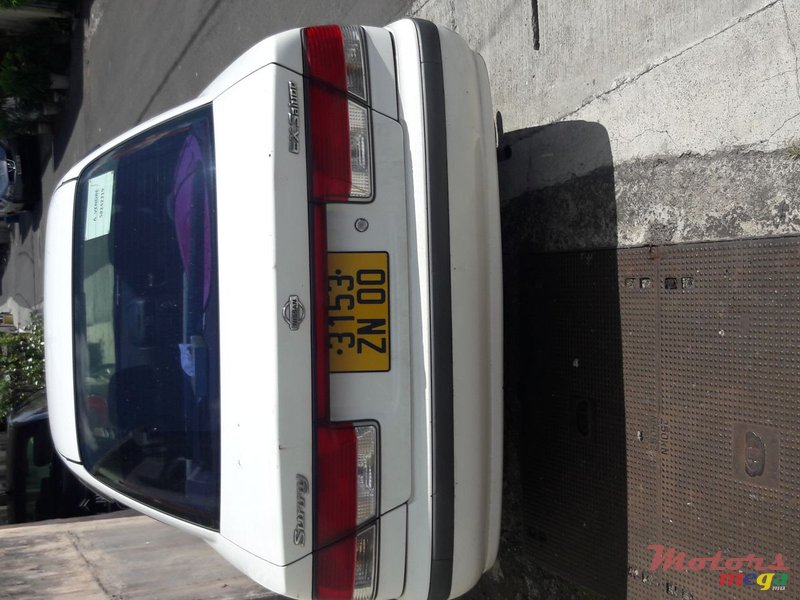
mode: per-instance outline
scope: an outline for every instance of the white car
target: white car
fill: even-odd
[[[98,492],[203,539],[247,576],[275,592],[297,598],[455,598],[470,589],[495,560],[500,528],[502,465],[502,284],[498,186],[493,116],[485,63],[454,33],[425,21],[402,20],[385,27],[322,26],[284,32],[259,43],[226,69],[197,99],[144,123],[94,152],[66,174],[53,194],[48,217],[45,271],[45,333],[50,423],[56,449],[72,470]]]

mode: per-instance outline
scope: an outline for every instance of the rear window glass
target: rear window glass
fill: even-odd
[[[81,458],[87,470],[107,485],[154,508],[205,527],[218,528],[220,474],[218,305],[217,301],[214,156],[211,108],[206,106],[147,131],[112,150],[85,169],[78,182],[74,225],[73,302],[77,429]]]

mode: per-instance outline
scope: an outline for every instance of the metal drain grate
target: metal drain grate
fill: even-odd
[[[532,367],[527,387],[526,436],[525,521],[533,554],[548,567],[611,598],[681,598],[698,600],[748,597],[754,588],[721,586],[718,570],[649,571],[652,543],[685,552],[687,558],[712,556],[719,551],[730,558],[752,555],[770,560],[781,552],[790,575],[786,595],[800,598],[800,581],[792,581],[800,551],[800,238],[784,238],[586,253],[534,255],[528,266],[522,300],[531,308],[526,328],[525,362]]]

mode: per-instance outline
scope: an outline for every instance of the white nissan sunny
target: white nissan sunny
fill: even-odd
[[[51,429],[58,454],[81,479],[102,494],[199,537],[249,577],[275,592],[297,598],[452,598],[467,592],[496,559],[500,525],[502,466],[502,289],[499,205],[493,113],[485,64],[457,34],[424,21],[405,19],[385,27],[319,26],[285,32],[260,42],[225,70],[197,99],[138,126],[94,152],[65,175],[54,192],[48,215],[45,272],[47,383]]]

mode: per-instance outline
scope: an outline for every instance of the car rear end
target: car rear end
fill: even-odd
[[[213,83],[217,159],[223,456],[220,535],[253,555],[295,569],[281,593],[322,598],[448,598],[466,592],[494,562],[499,534],[502,431],[501,347],[502,297],[498,198],[492,115],[485,66],[457,35],[425,22],[405,20],[386,28],[323,26],[282,34],[288,46],[298,34],[298,51],[241,79],[223,73],[222,79],[237,82],[222,91]],[[259,574],[219,549],[255,579]]]
[[[77,441],[72,375],[63,368],[47,373],[55,407],[54,438],[73,470],[101,492],[164,521],[197,534],[250,577],[279,593],[298,598],[448,598],[465,593],[494,561],[499,533],[502,462],[502,297],[498,197],[491,104],[484,64],[457,35],[425,22],[405,20],[385,28],[322,26],[287,32],[263,41],[226,70],[186,111],[210,102],[213,115],[213,177],[216,199],[205,211],[212,216],[211,297],[218,297],[218,371],[209,371],[219,390],[219,517],[198,525],[127,496],[84,471]],[[69,312],[59,292],[69,293],[69,277],[51,270],[48,293],[48,359],[59,353],[71,362],[83,339],[68,344]],[[72,215],[66,204],[77,176],[97,155],[73,169],[54,198],[54,225]],[[48,226],[48,262],[61,266],[67,235]],[[134,131],[147,145],[149,123]]]
[[[222,436],[221,537],[275,565],[293,564],[297,574],[280,593],[321,597],[399,597],[403,592],[407,503],[412,495],[411,415],[412,411],[408,225],[403,126],[399,123],[391,36],[384,29],[321,27],[295,33],[297,54],[287,54],[281,65],[268,65],[216,95],[214,102],[218,194]]]

